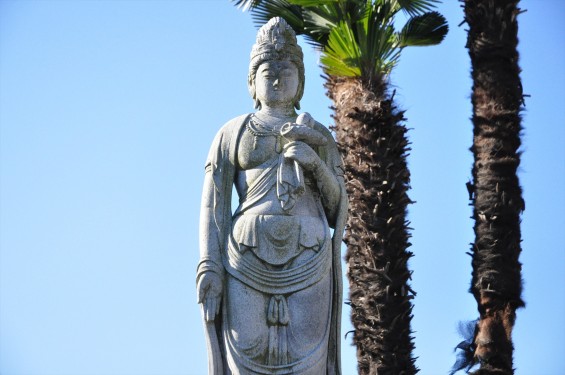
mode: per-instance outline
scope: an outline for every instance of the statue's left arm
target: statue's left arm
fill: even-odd
[[[221,205],[216,198],[218,187],[214,184],[212,165],[215,164],[209,156],[206,165],[201,207],[199,234],[200,252],[200,261],[197,270],[197,295],[198,303],[202,304],[205,321],[214,321],[219,311],[223,288],[224,269],[222,263],[221,253],[223,241],[220,230],[224,225],[223,221],[224,217],[221,212]],[[219,141],[215,139],[211,149],[212,150],[219,148]],[[211,151],[210,155],[215,155]]]
[[[327,133],[329,137],[327,144],[323,146],[327,160],[323,160],[310,146],[303,142],[299,141],[295,141],[288,144],[284,153],[285,157],[295,160],[304,168],[312,173],[317,183],[318,188],[321,194],[322,203],[329,222],[332,227],[335,222],[342,192],[341,186],[343,183],[343,176],[340,172],[341,166],[336,164],[335,159],[339,160],[339,155],[334,141],[328,130]]]
[[[324,150],[322,160],[324,160],[323,165],[326,171],[332,178],[331,188],[327,189],[322,185],[320,189],[322,192],[322,201],[329,222],[331,226],[337,229],[341,224],[336,226],[340,210],[344,209],[343,203],[347,201],[345,197],[345,188],[344,169],[343,162],[335,141],[333,137],[327,128],[323,127],[322,132],[328,140],[326,144],[323,148]],[[322,182],[327,180],[323,178]]]

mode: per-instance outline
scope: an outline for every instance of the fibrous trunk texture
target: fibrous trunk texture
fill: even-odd
[[[414,293],[408,283],[411,276],[407,263],[412,253],[406,250],[410,246],[406,213],[407,205],[411,202],[407,195],[409,176],[406,160],[408,144],[402,111],[397,110],[382,81],[368,86],[359,79],[331,77],[327,83],[328,94],[334,103],[336,139],[344,160],[347,191],[349,199],[349,214],[344,240],[347,245],[346,257],[350,290],[351,317],[354,328],[353,342],[357,346],[358,374],[407,375],[417,373],[412,353],[414,347],[411,336],[412,300]]]
[[[520,216],[525,207],[517,175],[520,158],[519,154],[521,123],[520,111],[523,98],[517,49],[517,30],[518,0],[464,0],[465,19],[469,26],[467,46],[472,63],[473,91],[472,95],[474,136],[472,150],[474,155],[473,182],[470,187],[472,194],[475,241],[472,247],[472,263],[473,269],[471,290],[477,302],[480,315],[474,338],[474,360],[480,363],[480,368],[475,374],[513,374],[513,348],[511,335],[514,324],[517,308],[523,306],[520,254],[521,248]]]

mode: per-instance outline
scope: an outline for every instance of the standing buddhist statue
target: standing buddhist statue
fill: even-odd
[[[235,118],[223,126],[215,137],[206,162],[200,224],[200,261],[197,271],[197,293],[202,309],[209,356],[209,373],[214,375],[233,374],[340,374],[340,321],[342,298],[340,246],[347,208],[342,162],[333,138],[328,130],[306,113],[296,114],[304,88],[303,54],[292,29],[282,18],[273,18],[259,30],[256,42],[252,49],[248,80],[249,91],[255,102],[256,112]],[[239,197],[239,207],[232,213],[232,189],[234,185]]]

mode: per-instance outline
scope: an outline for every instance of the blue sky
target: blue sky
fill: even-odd
[[[197,231],[204,160],[214,134],[226,120],[254,109],[246,87],[249,52],[256,33],[250,17],[223,0],[191,1],[14,1],[0,0],[0,374],[5,375],[149,375],[206,374],[205,342],[195,295],[195,271],[198,258]],[[409,163],[412,175],[410,218],[413,229],[413,287],[416,291],[413,325],[418,363],[422,375],[446,374],[454,360],[453,347],[461,340],[457,333],[457,322],[477,318],[476,305],[468,291],[471,270],[468,244],[473,241],[471,214],[465,184],[470,179],[472,156],[468,150],[472,140],[469,61],[459,1],[448,0],[438,8],[449,21],[451,31],[440,47],[406,49],[392,77],[398,104],[405,109],[412,148]],[[523,216],[523,274],[527,307],[519,311],[514,336],[516,374],[559,375],[565,372],[565,109],[565,4],[560,0],[522,0],[521,7],[529,11],[519,16],[522,81],[527,98],[523,118],[523,161],[519,172],[527,208]],[[304,42],[307,83],[302,108],[323,124],[333,124],[315,52]],[[349,337],[343,343],[343,373],[348,375],[356,373],[355,356]],[[345,308],[343,332],[351,330]]]

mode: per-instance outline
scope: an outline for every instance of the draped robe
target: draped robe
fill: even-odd
[[[211,173],[213,204],[209,213],[213,218],[205,236],[218,245],[204,249],[198,272],[214,271],[222,275],[224,284],[221,319],[217,331],[226,372],[236,374],[340,374],[340,321],[342,297],[340,248],[347,207],[341,159],[334,141],[328,130],[317,122],[314,127],[328,139],[327,145],[317,147],[318,154],[337,179],[340,189],[340,198],[337,207],[323,207],[321,198],[317,199],[317,210],[308,216],[247,214],[248,210],[265,200],[276,199],[276,176],[282,160],[276,157],[265,162],[263,174],[254,181],[240,199],[240,205],[235,213],[231,213],[231,194],[236,172],[238,141],[250,115],[244,115],[230,121],[219,131],[212,145],[206,165],[207,173]],[[317,194],[316,186],[309,186],[306,194]],[[322,305],[316,306],[312,301],[318,301]]]

